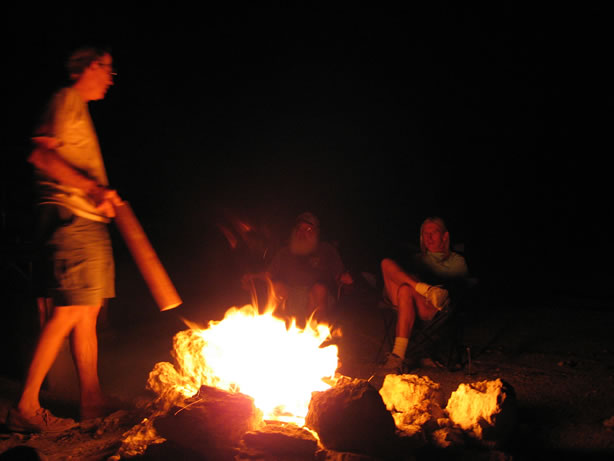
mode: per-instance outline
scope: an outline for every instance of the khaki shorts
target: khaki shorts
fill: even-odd
[[[45,278],[44,283],[47,296],[52,298],[55,306],[101,306],[105,298],[115,297],[114,278],[114,263],[110,238],[106,224],[89,220],[75,215],[64,207],[56,207],[57,215],[52,221],[54,225],[45,246]]]

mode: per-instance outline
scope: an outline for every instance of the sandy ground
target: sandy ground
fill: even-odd
[[[446,398],[462,383],[501,378],[514,387],[519,407],[518,421],[512,439],[491,455],[509,459],[614,459],[614,342],[610,329],[614,322],[614,311],[602,303],[567,299],[543,305],[503,306],[485,300],[465,315],[463,342],[471,351],[471,365],[454,372],[435,367],[422,367],[412,371],[440,383]],[[132,402],[146,401],[152,397],[145,389],[146,378],[156,362],[169,360],[173,334],[184,328],[180,316],[198,318],[198,306],[187,306],[183,308],[153,316],[151,321],[115,328],[102,329],[100,341],[100,373],[103,386],[108,393]],[[0,427],[0,459],[26,459],[8,457],[9,449],[20,446],[34,447],[46,460],[77,459],[92,460],[105,459],[117,452],[122,434],[143,416],[138,410],[118,414],[99,423],[54,436],[25,436],[9,433]],[[384,330],[375,292],[359,287],[344,297],[338,312],[338,323],[344,334],[338,341],[343,374],[367,379],[373,371]],[[43,392],[42,401],[59,415],[76,416],[75,394],[76,386],[72,378],[68,351],[64,350],[53,375],[57,382],[52,393]],[[19,382],[12,376],[0,378],[0,423],[4,422],[8,409],[18,394]],[[215,315],[208,314],[210,318],[219,318],[224,309],[219,304]]]

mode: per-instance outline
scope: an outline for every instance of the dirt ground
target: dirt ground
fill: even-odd
[[[607,304],[578,299],[562,299],[545,305],[502,306],[486,301],[465,314],[462,342],[470,350],[471,364],[455,372],[435,367],[422,367],[411,371],[440,383],[446,400],[459,384],[501,378],[513,387],[518,401],[518,420],[511,440],[487,455],[486,459],[614,459],[614,342],[610,329],[614,322],[614,312]],[[156,362],[169,360],[173,334],[185,327],[179,317],[189,317],[198,310],[187,307],[159,315],[158,320],[123,329],[107,328],[100,333],[100,373],[103,386],[108,393],[138,405],[153,398],[144,388],[148,373]],[[147,415],[142,409],[118,412],[107,419],[54,436],[10,434],[0,425],[0,459],[35,459],[14,451],[18,447],[33,447],[42,459],[104,460],[117,453],[124,433]],[[338,341],[343,375],[368,379],[376,365],[376,356],[383,337],[384,328],[375,292],[358,287],[346,295],[339,307],[337,323],[344,333]],[[54,369],[55,391],[42,393],[43,403],[61,416],[76,416],[74,397],[76,389],[66,348]],[[4,422],[9,408],[19,392],[19,382],[12,376],[0,378],[0,424]],[[461,459],[472,459],[466,453]]]

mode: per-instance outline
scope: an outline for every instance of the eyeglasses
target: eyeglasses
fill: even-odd
[[[296,226],[296,230],[304,232],[309,233],[315,232],[315,228],[304,222],[302,222]]]
[[[112,64],[102,62],[98,61],[97,63],[99,67],[103,68],[112,76],[117,76],[117,74],[114,70]]]

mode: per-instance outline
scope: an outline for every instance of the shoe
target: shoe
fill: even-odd
[[[405,363],[404,359],[394,354],[389,353],[385,363],[379,366],[375,372],[368,381],[370,382],[372,386],[379,390],[382,386],[386,376],[390,374],[402,374],[404,370]]]
[[[27,417],[15,408],[10,408],[8,415],[6,425],[11,432],[29,433],[54,432],[62,432],[78,426],[77,422],[69,418],[60,418],[55,416],[48,410],[40,407],[33,416]]]
[[[436,286],[430,286],[426,292],[425,297],[436,309],[440,311],[446,307],[447,307],[450,301],[448,291],[440,287]]]
[[[404,359],[390,352],[387,357],[386,362],[381,366],[381,370],[386,372],[386,374],[401,374],[403,370]]]

